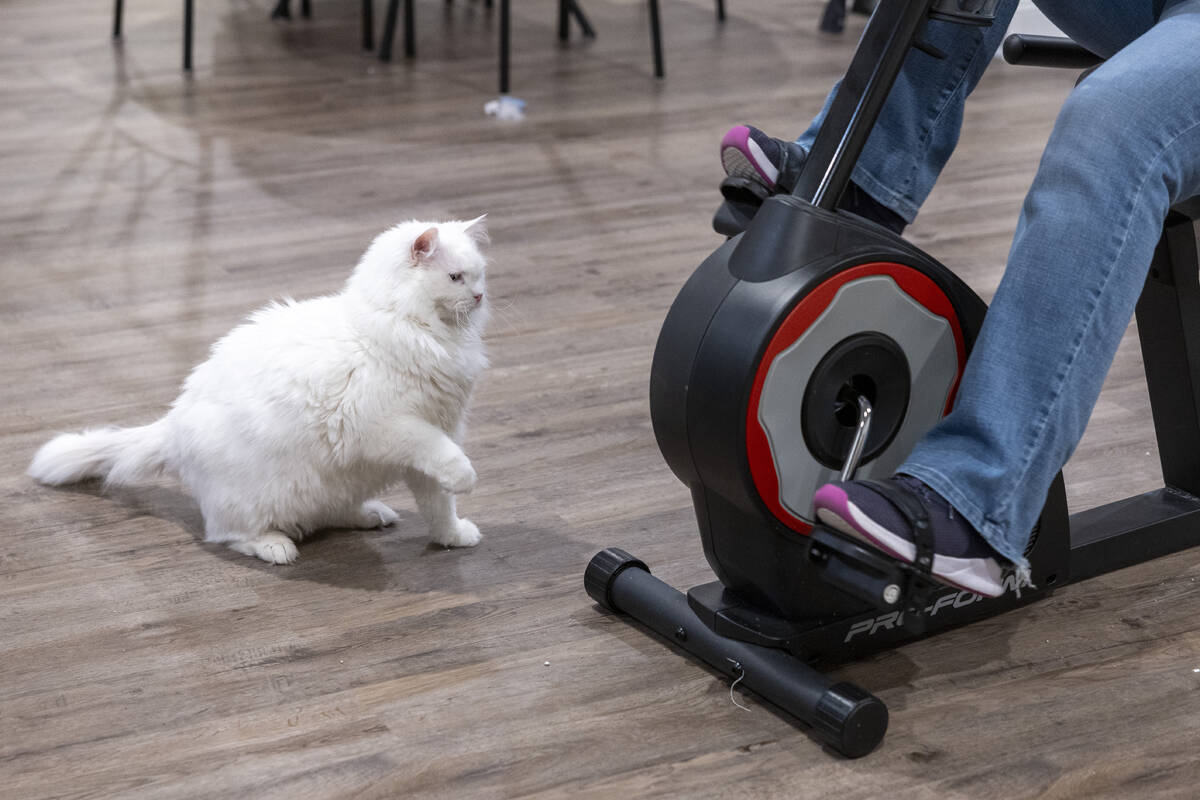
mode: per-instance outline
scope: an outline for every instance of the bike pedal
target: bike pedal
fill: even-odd
[[[814,564],[821,579],[851,596],[883,610],[902,609],[901,624],[912,633],[923,633],[925,628],[925,611],[934,593],[943,587],[913,566],[891,558],[840,533],[818,525],[810,534],[809,558]]]

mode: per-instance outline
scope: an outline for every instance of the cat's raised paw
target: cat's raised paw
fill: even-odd
[[[460,518],[456,522],[453,530],[441,535],[435,536],[435,542],[445,547],[473,547],[481,541],[482,536],[477,526],[469,520]]]
[[[299,553],[295,544],[289,537],[276,533],[267,533],[251,540],[228,542],[229,546],[234,550],[241,553],[254,556],[270,563],[283,565],[293,563],[298,559]]]
[[[399,519],[399,515],[382,501],[376,500],[367,500],[361,507],[359,514],[359,522],[358,527],[369,529],[387,527],[393,524]]]
[[[443,489],[454,494],[462,494],[472,492],[477,480],[477,474],[470,462],[464,455],[450,462],[436,477]]]

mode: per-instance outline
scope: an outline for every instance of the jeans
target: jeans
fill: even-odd
[[[964,373],[954,409],[922,439],[898,471],[919,478],[948,500],[1004,558],[1025,567],[1023,552],[1052,482],[1079,442],[1117,348],[1131,318],[1169,207],[1200,192],[1200,0],[1039,0],[1038,7],[1066,33],[1108,60],[1074,89],[1062,108],[1021,212],[1005,272]],[[852,176],[854,182],[881,203],[911,221],[956,145],[965,100],[990,62],[1016,6],[1016,0],[1003,1],[995,25],[981,29],[931,21],[926,38],[948,56],[940,61],[918,51],[910,53]],[[824,109],[796,145],[807,151],[825,113]]]

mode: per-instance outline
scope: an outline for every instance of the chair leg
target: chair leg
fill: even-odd
[[[183,59],[183,70],[190,72],[192,69],[192,52],[193,30],[193,0],[184,0],[184,28]]]
[[[823,12],[819,25],[819,30],[828,33],[841,33],[844,29],[844,22],[846,10],[846,0],[829,0]]]
[[[374,47],[373,18],[373,0],[362,0],[362,16],[363,48],[371,51]]]
[[[404,0],[405,34],[405,55],[410,58],[415,57],[415,21],[414,0]]]
[[[302,0],[301,5],[301,13],[303,17],[307,19],[311,19],[312,15],[311,0]]]
[[[565,0],[568,12],[575,17],[579,25],[584,36],[588,38],[595,38],[596,34],[588,19],[584,14],[581,7],[576,0]]]
[[[559,0],[558,5],[558,37],[560,41],[565,42],[569,39],[569,22],[567,0]]]
[[[500,38],[499,49],[499,91],[502,96],[509,94],[510,22],[510,0],[500,0],[500,11],[499,34]]]
[[[272,19],[291,19],[290,8],[290,0],[278,0],[270,15]]]
[[[664,78],[664,70],[658,0],[649,0],[649,13],[654,62],[654,73],[656,78]]]
[[[726,17],[724,0],[716,0],[716,14],[718,22],[724,22]]]
[[[120,38],[122,34],[123,0],[115,0],[114,5],[113,30],[113,38]]]
[[[385,18],[381,41],[379,56],[381,61],[390,61],[392,52],[392,46],[394,35],[400,0],[389,0]]]

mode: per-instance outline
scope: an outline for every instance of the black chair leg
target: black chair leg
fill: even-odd
[[[845,0],[829,0],[823,12],[819,25],[819,30],[828,33],[841,33],[844,29],[844,24],[846,9],[845,4]]]
[[[724,0],[716,0],[716,11],[717,21],[724,22],[726,17]]]
[[[664,72],[658,0],[649,0],[649,13],[654,62],[654,72],[656,78],[664,78]]]
[[[399,7],[400,0],[389,0],[384,23],[379,55],[380,60],[385,61],[390,61],[392,52],[392,47]]]
[[[120,38],[122,34],[123,0],[115,0],[114,5],[113,30],[113,38]]]
[[[363,49],[370,50],[374,49],[373,18],[373,0],[363,0],[362,5],[362,15]]]
[[[303,17],[307,19],[311,19],[312,15],[311,0],[302,0],[301,5],[301,13]]]
[[[588,19],[584,14],[581,7],[576,0],[566,0],[568,11],[576,20],[580,26],[583,35],[589,38],[595,38],[596,34]]]
[[[501,95],[507,95],[509,91],[509,64],[510,32],[509,28],[510,22],[510,0],[500,0],[500,17],[499,30],[500,40],[499,51],[499,91]]]
[[[415,57],[415,23],[414,0],[404,0],[404,6],[405,28],[404,32],[405,38],[405,53],[407,57],[411,58]]]
[[[184,0],[184,21],[183,70],[190,72],[192,69],[192,51],[193,29],[193,0]]]
[[[291,19],[290,8],[290,0],[278,0],[270,15],[272,19]]]
[[[559,30],[559,40],[565,42],[569,37],[569,18],[574,17],[579,25],[583,35],[588,38],[595,38],[595,31],[576,0],[559,0],[559,14],[558,18]]]

